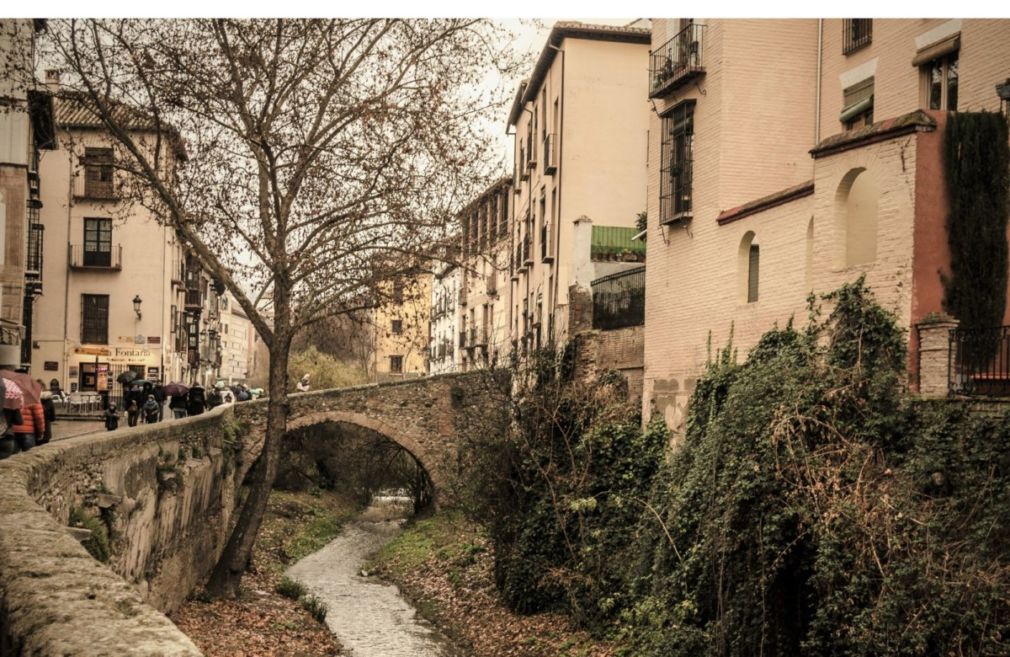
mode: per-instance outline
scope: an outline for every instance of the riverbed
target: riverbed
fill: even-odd
[[[371,506],[354,521],[347,524],[340,535],[320,550],[302,559],[288,569],[286,575],[302,584],[327,605],[326,624],[352,657],[450,657],[454,655],[447,640],[420,616],[395,586],[362,574],[362,562],[400,533],[410,508],[410,499],[401,497],[376,497]]]

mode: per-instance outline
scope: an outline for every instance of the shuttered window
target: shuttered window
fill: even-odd
[[[873,123],[874,88],[874,78],[870,77],[845,89],[844,92],[843,109],[840,115],[840,120],[847,130],[856,128]]]

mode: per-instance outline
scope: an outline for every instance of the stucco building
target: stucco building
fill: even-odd
[[[383,286],[383,303],[371,312],[373,357],[371,373],[373,380],[381,382],[390,380],[423,376],[427,374],[428,368],[432,275],[426,271],[412,275],[405,275]]]
[[[511,177],[503,177],[494,183],[461,212],[462,234],[462,260],[458,315],[458,362],[462,372],[503,362],[511,349],[510,321],[511,305],[511,279],[509,266],[512,249],[510,230],[514,195]]]
[[[630,248],[637,217],[645,208],[647,138],[650,112],[647,84],[642,72],[648,68],[650,33],[646,28],[604,26],[561,21],[554,26],[527,81],[519,86],[507,121],[515,136],[510,263],[510,334],[513,347],[522,352],[554,342],[560,344],[568,337],[569,289],[573,284],[588,289],[592,279],[635,265],[618,261],[598,268],[591,258],[590,244],[616,238]],[[604,239],[605,229],[621,229]]]
[[[0,23],[0,364],[10,366],[27,365],[32,355],[31,307],[42,290],[42,227],[39,216],[42,205],[39,166],[40,152],[53,148],[52,101],[45,89],[35,83],[33,70],[36,36],[45,29],[45,20],[2,19]]]
[[[807,295],[827,292],[864,274],[880,301],[910,331],[909,384],[917,386],[917,322],[942,308],[941,272],[948,266],[945,189],[940,146],[948,111],[1000,109],[995,87],[1010,75],[1010,20],[895,19],[761,20],[675,19],[654,21],[648,95],[656,108],[650,115],[645,335],[644,414],[661,413],[671,427],[680,428],[688,399],[708,357],[708,346],[723,347],[731,336],[742,357],[763,332],[792,318],[803,324]]]
[[[429,318],[430,333],[428,373],[432,375],[459,371],[462,350],[457,349],[459,330],[461,286],[463,276],[461,267],[457,263],[447,262],[436,265],[432,278]]]
[[[125,199],[114,163],[116,145],[97,118],[69,93],[60,93],[58,74],[49,72],[47,82],[54,93],[55,149],[46,153],[39,164],[43,205],[40,216],[44,231],[43,295],[34,303],[32,375],[49,383],[54,380],[67,392],[106,392],[114,397],[122,391],[114,381],[124,370],[133,370],[141,379],[214,382],[219,364],[217,292],[213,284],[179,242],[171,229],[160,223],[148,210]],[[131,127],[138,132],[153,132],[153,128],[138,113]],[[170,139],[175,163],[186,158],[180,142]]]
[[[246,383],[251,374],[250,358],[255,330],[250,320],[230,292],[225,292],[220,298],[220,332],[221,356],[219,376],[229,384]]]

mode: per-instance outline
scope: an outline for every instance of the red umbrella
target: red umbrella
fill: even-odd
[[[0,376],[9,381],[13,381],[21,390],[24,400],[24,406],[30,406],[41,402],[41,385],[27,374],[14,372],[9,370],[0,370]]]
[[[3,408],[11,410],[20,410],[24,405],[24,401],[22,389],[13,381],[4,377],[5,393],[3,403]]]

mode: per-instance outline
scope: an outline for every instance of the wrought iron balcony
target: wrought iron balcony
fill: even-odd
[[[650,98],[662,97],[706,72],[703,62],[703,50],[705,25],[695,23],[691,23],[672,38],[651,53],[650,74]]]
[[[99,270],[118,271],[122,269],[122,245],[99,245],[96,250],[86,249],[84,244],[70,244],[69,249],[69,261],[71,269],[84,270]]]

